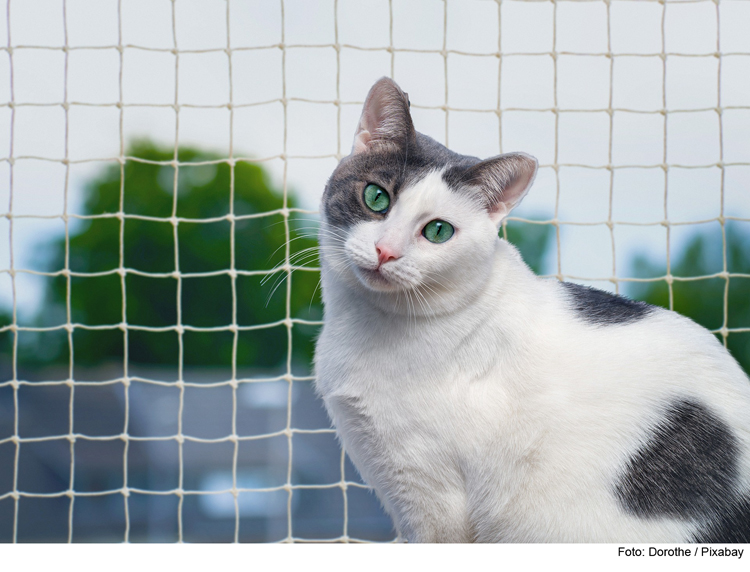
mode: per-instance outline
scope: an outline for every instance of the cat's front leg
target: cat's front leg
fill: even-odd
[[[420,437],[425,431],[412,425],[416,415],[413,411],[391,407],[386,415],[378,409],[377,400],[370,395],[339,392],[324,393],[324,401],[348,455],[366,483],[374,489],[385,510],[393,520],[399,536],[409,542],[472,542],[475,537],[469,526],[466,489],[462,474],[452,462],[438,462],[449,457],[439,444]]]
[[[465,493],[459,489],[451,490],[444,486],[438,491],[420,486],[411,481],[408,491],[402,488],[397,498],[390,498],[390,515],[394,520],[399,538],[410,543],[461,543],[474,542],[476,538],[468,519]]]
[[[400,537],[410,543],[470,543],[475,541],[475,537],[470,532],[467,525],[456,523],[451,524],[443,522],[422,522],[413,528],[405,526],[403,531]]]

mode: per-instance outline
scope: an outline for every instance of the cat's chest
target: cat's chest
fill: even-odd
[[[458,384],[444,378],[433,378],[429,391],[419,390],[413,380],[405,380],[400,386],[377,372],[370,372],[370,384],[347,384],[324,395],[326,406],[346,449],[368,483],[377,487],[380,483],[393,481],[399,475],[403,476],[424,471],[453,472],[461,454],[476,432],[471,420],[476,418],[471,415],[466,393],[460,391]],[[434,460],[436,456],[446,461],[442,467],[435,467]]]
[[[375,434],[409,430],[428,429],[442,413],[443,419],[462,404],[463,399],[459,389],[465,374],[458,371],[451,362],[414,339],[404,339],[402,343],[377,342],[364,337],[358,340],[350,339],[344,348],[340,341],[337,350],[326,352],[317,362],[318,387],[337,426],[341,429]],[[320,346],[326,342],[321,337]]]
[[[501,381],[503,367],[496,357],[480,353],[474,346],[478,336],[467,339],[459,337],[448,339],[434,330],[412,331],[410,335],[395,334],[389,338],[372,331],[332,329],[327,325],[319,341],[316,362],[318,389],[336,426],[348,449],[361,450],[363,455],[376,456],[381,452],[398,450],[413,451],[415,446],[444,451],[465,450],[467,443],[477,442],[479,433],[488,427],[495,427],[502,418],[502,410],[507,401]],[[409,442],[413,436],[418,443]]]

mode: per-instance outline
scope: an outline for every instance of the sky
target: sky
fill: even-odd
[[[284,0],[273,0],[174,0],[159,0],[120,0],[91,0],[0,0],[0,305],[11,305],[10,258],[10,211],[11,101],[16,103],[12,139],[13,172],[12,203],[14,268],[40,269],[44,242],[64,232],[63,210],[80,214],[83,185],[119,156],[120,143],[146,137],[171,148],[177,135],[175,101],[179,104],[179,142],[237,158],[262,159],[277,186],[282,186],[286,151],[288,186],[306,208],[315,210],[338,155],[347,155],[367,90],[380,76],[391,75],[410,94],[415,127],[460,153],[488,157],[502,152],[523,151],[538,157],[541,167],[534,186],[513,217],[550,218],[557,202],[559,221],[606,222],[611,208],[614,222],[651,223],[666,220],[684,223],[720,216],[723,160],[724,215],[750,217],[750,0],[720,0],[718,22],[715,2],[611,1],[609,21],[604,1],[549,1],[437,0]],[[562,226],[560,268],[565,275],[599,278],[612,276],[612,236],[607,225]],[[666,257],[666,227],[614,225],[617,277],[628,277],[634,254],[647,251],[655,260]],[[17,274],[18,311],[32,313],[41,301],[43,279]],[[671,227],[672,256],[695,231],[720,233],[719,222]],[[545,271],[558,272],[555,252]],[[590,283],[611,290],[612,283],[597,281]],[[124,106],[120,131],[120,85]],[[62,164],[67,144],[70,168]],[[556,135],[554,107],[560,109]],[[284,115],[284,88],[289,101]],[[672,165],[666,176],[661,163]],[[118,47],[122,33],[122,66]]]

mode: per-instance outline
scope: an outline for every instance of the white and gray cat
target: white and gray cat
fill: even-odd
[[[414,130],[406,94],[389,78],[374,84],[366,100],[351,154],[343,159],[330,177],[322,200],[320,242],[325,323],[316,350],[317,389],[354,464],[376,492],[401,537],[412,542],[693,542],[750,542],[750,380],[713,334],[676,313],[598,290],[536,277],[513,246],[498,238],[498,226],[531,187],[537,168],[536,159],[518,152],[483,160],[457,154]]]

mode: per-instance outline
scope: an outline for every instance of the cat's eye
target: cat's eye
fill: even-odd
[[[390,198],[387,192],[382,188],[374,184],[368,184],[364,190],[364,200],[366,205],[372,210],[379,213],[383,213],[388,209],[390,202]]]
[[[422,233],[425,238],[431,242],[436,243],[441,243],[445,242],[453,236],[454,232],[454,227],[448,222],[440,220],[433,220],[424,226]]]

